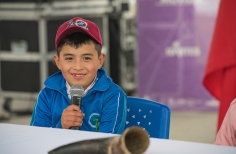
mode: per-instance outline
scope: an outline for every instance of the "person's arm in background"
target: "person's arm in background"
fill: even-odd
[[[234,99],[230,105],[227,112],[225,116],[222,124],[217,134],[214,144],[221,145],[232,146],[236,146],[236,99]]]
[[[101,116],[101,120],[99,126],[98,132],[104,132],[118,134],[124,133],[123,132],[125,128],[126,119],[127,111],[127,95],[122,92],[116,92],[109,96],[105,101],[104,107]]]

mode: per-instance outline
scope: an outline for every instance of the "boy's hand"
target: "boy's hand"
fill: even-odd
[[[84,112],[83,114],[79,107],[73,104],[69,106],[65,109],[64,110],[61,117],[61,122],[62,128],[67,129],[68,129],[73,126],[81,126],[82,124],[82,120],[84,116]]]

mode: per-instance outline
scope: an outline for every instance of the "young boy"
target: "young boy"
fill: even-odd
[[[107,76],[105,70],[102,66],[106,56],[101,52],[102,44],[102,38],[98,26],[91,21],[76,17],[62,24],[57,31],[55,40],[55,44],[57,52],[54,56],[55,63],[60,71],[47,78],[45,82],[45,87],[40,92],[37,99],[31,121],[31,126],[37,126],[59,128],[69,129],[73,126],[79,126],[80,130],[94,131],[120,134],[124,131],[126,116],[126,99],[127,97],[123,90],[117,85],[113,83],[111,78]],[[71,104],[70,87],[77,84],[83,87],[85,91],[82,100],[81,108],[75,105]]]

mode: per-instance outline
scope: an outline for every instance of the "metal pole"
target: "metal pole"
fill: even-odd
[[[39,18],[39,47],[40,61],[39,59],[40,65],[39,64],[40,68],[40,87],[43,88],[44,86],[44,82],[48,75],[48,65],[46,56],[47,52],[47,30],[46,19],[44,18]]]

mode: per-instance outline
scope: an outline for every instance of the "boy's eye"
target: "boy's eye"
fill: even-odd
[[[89,57],[84,57],[84,60],[91,60],[91,58]]]
[[[70,57],[66,57],[65,60],[72,60],[74,58]]]

